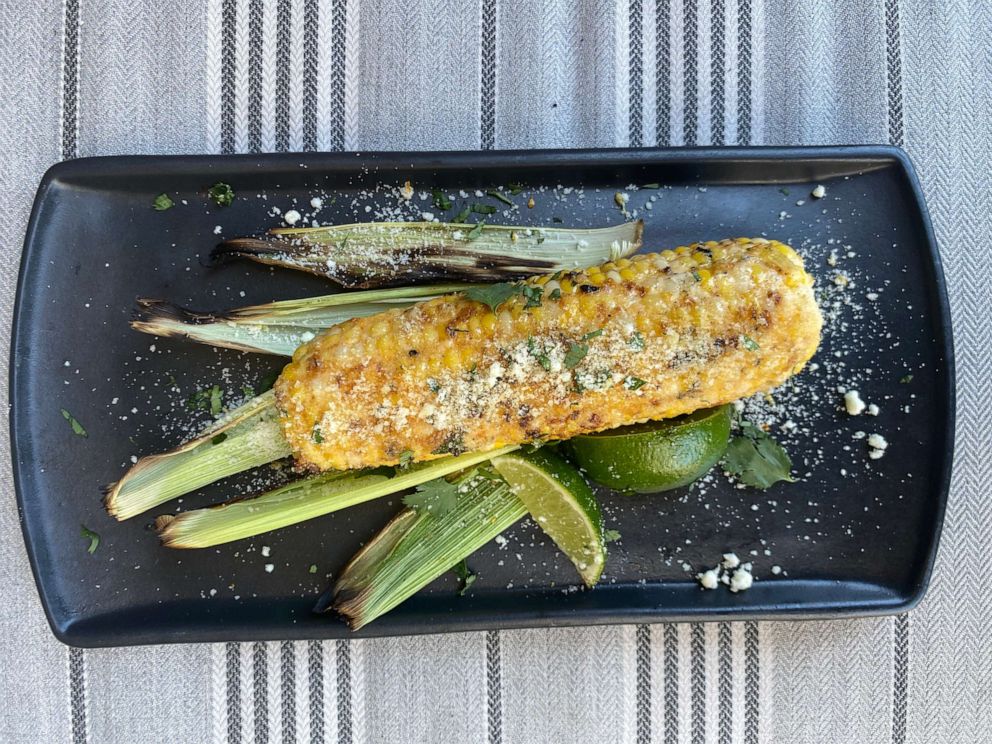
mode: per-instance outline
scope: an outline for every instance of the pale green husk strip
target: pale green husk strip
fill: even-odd
[[[642,220],[600,228],[537,227],[433,222],[383,222],[346,224],[312,228],[283,228],[271,230],[268,236],[230,239],[217,247],[212,255],[244,257],[261,263],[296,269],[323,276],[349,288],[384,287],[447,279],[481,282],[506,281],[531,275],[587,267],[630,255],[640,249],[643,230]]]
[[[404,510],[379,533],[352,559],[333,588],[333,608],[347,619],[351,628],[357,630],[395,607],[503,532],[527,514],[527,509],[513,493],[509,485],[497,475],[474,471],[458,479],[465,491],[459,495],[455,508],[439,517],[425,511]]]
[[[142,458],[117,482],[108,486],[105,504],[109,513],[119,520],[128,519],[174,498],[230,475],[289,456],[292,452],[283,435],[275,405],[274,391],[269,391],[251,400],[220,418],[194,439],[171,451]]]
[[[250,352],[291,356],[297,347],[313,338],[322,330],[351,318],[371,315],[392,309],[402,309],[424,300],[470,288],[472,284],[446,284],[438,285],[363,291],[268,303],[219,312],[202,312],[190,310],[159,300],[143,298],[138,300],[131,326],[136,330],[162,337],[181,337],[206,344]]]
[[[518,446],[510,446],[489,452],[464,454],[456,457],[446,457],[416,466],[392,476],[386,476],[374,471],[327,473],[286,485],[257,497],[160,518],[157,524],[163,544],[174,548],[203,548],[253,536],[301,522],[407,489],[433,479],[450,474],[514,450]]]

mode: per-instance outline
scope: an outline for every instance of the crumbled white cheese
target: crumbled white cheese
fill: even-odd
[[[778,565],[773,565],[770,570],[771,570],[772,574],[776,575],[780,575],[782,572],[782,568]]]
[[[732,569],[737,568],[740,564],[740,560],[734,552],[723,554],[721,564],[725,569]]]
[[[220,225],[216,225],[213,230],[213,234],[218,235],[222,233],[222,226]]]
[[[870,447],[881,450],[885,450],[888,446],[888,442],[883,436],[876,433],[869,435],[867,440]]]
[[[271,552],[271,548],[268,546],[262,546],[261,549],[261,555],[264,557],[269,557]]]
[[[879,296],[878,293],[872,292],[868,292],[865,296],[869,301],[873,301],[877,300]]]
[[[844,395],[844,403],[847,413],[852,416],[860,415],[865,410],[866,406],[857,390],[849,390]]]
[[[421,220],[428,222],[433,221],[434,217],[434,214],[430,212],[421,212]]]
[[[880,411],[879,407],[875,404],[869,404],[867,408],[867,414],[873,416],[877,416]]]
[[[753,575],[747,568],[741,567],[734,571],[730,581],[730,590],[735,593],[749,589],[753,583]]]
[[[826,193],[825,187],[821,185],[817,185],[811,192],[811,196],[814,198],[819,199],[824,197]]]
[[[697,575],[697,580],[704,589],[711,590],[717,588],[719,581],[718,573],[716,569],[711,569]]]
[[[323,200],[319,197],[315,197],[310,200],[310,204],[313,209],[317,210],[321,209],[323,205]]]
[[[265,564],[264,569],[267,573],[272,573],[274,570],[274,564],[270,563],[266,563],[268,564]]]
[[[301,214],[296,210],[291,209],[286,212],[284,216],[284,221],[289,225],[295,225],[301,218]]]
[[[406,181],[403,186],[399,190],[399,194],[402,199],[409,201],[413,197],[414,193],[414,189],[410,181]]]

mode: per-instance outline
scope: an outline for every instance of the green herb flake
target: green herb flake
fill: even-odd
[[[550,300],[555,301],[560,300],[561,296],[561,289],[556,287],[550,292],[548,296]]]
[[[472,213],[486,215],[490,215],[494,214],[498,211],[495,206],[476,203],[473,203],[470,207]]]
[[[655,190],[660,188],[660,183],[648,183],[641,186],[642,189],[648,189]]]
[[[99,534],[89,529],[84,525],[80,524],[80,532],[81,536],[89,540],[89,544],[86,551],[90,554],[95,553],[99,546],[101,541],[101,538]]]
[[[412,463],[414,454],[412,450],[406,450],[400,453],[398,467],[401,469],[408,469]]]
[[[603,539],[605,543],[609,543],[619,541],[621,538],[621,533],[614,529],[607,529],[603,531]]]
[[[913,380],[914,376],[913,374],[907,374],[900,378],[899,382],[902,384],[908,384]]]
[[[565,355],[564,360],[565,367],[569,369],[573,369],[579,365],[586,356],[588,352],[588,346],[581,343],[572,343]]]
[[[796,482],[791,473],[791,461],[784,449],[770,436],[761,429],[748,422],[741,422],[741,434],[732,439],[723,460],[724,469],[736,476],[741,482],[753,487],[767,489],[779,481]]]
[[[480,237],[486,222],[483,220],[475,224],[475,226],[467,233],[466,239],[470,241],[474,240]]]
[[[451,218],[451,222],[456,224],[460,224],[465,223],[471,213],[471,208],[467,206],[461,210],[453,217]]]
[[[428,378],[427,383],[426,383],[429,390],[433,393],[437,394],[441,388],[440,383],[436,379],[432,378]]]
[[[598,329],[587,333],[581,337],[580,341],[586,341],[603,335],[604,331],[603,329]]]
[[[691,273],[693,277],[696,282],[700,282],[702,281],[702,277],[701,276],[697,270],[693,269]]]
[[[633,376],[629,376],[625,378],[624,383],[625,388],[632,391],[635,391],[642,387],[646,384],[645,380]]]
[[[790,192],[787,188],[782,187],[777,190],[784,195],[788,196]]]
[[[525,309],[537,307],[541,307],[542,303],[543,291],[543,287],[523,284],[520,291],[526,300]]]
[[[760,345],[750,337],[745,334],[742,338],[742,344],[747,350],[752,351],[756,351],[760,349]]]
[[[222,182],[218,182],[209,188],[207,193],[210,199],[215,202],[218,206],[226,207],[232,204],[235,196],[234,192],[230,185]]]
[[[452,208],[453,204],[449,197],[443,192],[437,188],[433,188],[432,191],[432,202],[434,207],[442,211],[446,211]]]
[[[442,517],[456,507],[459,494],[458,487],[443,478],[439,478],[417,486],[415,492],[406,495],[402,500],[405,505],[420,512],[426,512],[435,517]]]
[[[316,574],[318,569],[317,564],[311,564],[308,569],[308,573],[312,574]]]
[[[318,444],[323,444],[324,440],[321,429],[319,423],[315,423],[313,427],[311,434],[311,438],[314,442]]]
[[[210,390],[209,395],[209,403],[210,411],[213,416],[219,416],[222,412],[222,393],[221,389],[218,385],[214,385]]]
[[[462,597],[475,582],[477,578],[476,574],[470,571],[464,559],[457,563],[452,569],[458,578],[460,583],[460,587],[457,594]]]
[[[63,417],[69,424],[74,434],[78,436],[88,437],[88,433],[80,423],[70,412],[63,408],[60,410]]]
[[[514,206],[514,202],[505,195],[499,191],[491,190],[486,192],[487,195],[509,206]]]
[[[523,184],[519,183],[511,183],[507,185],[507,190],[511,196],[516,196],[520,194],[524,189]]]
[[[521,293],[521,285],[514,283],[499,283],[488,285],[482,285],[465,290],[463,294],[467,299],[486,304],[494,313],[503,304],[512,297]]]
[[[432,451],[432,454],[445,454],[458,455],[466,452],[464,440],[464,436],[462,432],[453,432],[445,439],[439,447]]]
[[[217,445],[223,442],[228,438],[228,434],[226,432],[222,432],[214,436],[211,440],[211,445]]]
[[[153,205],[153,209],[157,211],[165,211],[175,206],[173,201],[166,193],[161,193],[154,198]]]
[[[643,351],[645,348],[645,340],[643,334],[639,331],[635,331],[633,335],[627,341],[629,347],[636,351]]]

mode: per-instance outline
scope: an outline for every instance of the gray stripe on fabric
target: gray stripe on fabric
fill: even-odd
[[[291,77],[292,5],[291,0],[278,0],[276,16],[276,74],[275,117],[275,150],[284,152],[290,149],[290,95]]]
[[[891,740],[893,744],[906,744],[908,684],[910,649],[910,630],[909,615],[904,613],[897,616],[894,621],[893,648],[893,682],[892,705],[893,714]]]
[[[252,644],[252,657],[253,675],[252,679],[254,708],[253,712],[254,728],[254,741],[260,744],[265,744],[269,741],[268,698],[268,674],[266,650],[266,643],[256,642]]]
[[[495,145],[496,81],[497,39],[497,0],[483,0],[481,24],[480,117],[480,147],[485,150],[493,149]]]
[[[333,0],[331,12],[332,49],[330,79],[330,90],[331,102],[328,125],[330,129],[330,149],[339,151],[344,149],[345,137],[345,115],[347,31],[346,26],[348,0]]]
[[[302,145],[304,151],[315,151],[317,147],[318,116],[317,112],[318,94],[318,61],[320,25],[318,0],[306,0],[304,5],[303,20],[304,35],[302,96],[303,114],[303,136]]]
[[[502,718],[503,714],[502,701],[502,670],[500,640],[499,631],[495,630],[486,631],[486,669],[487,711],[487,738],[488,744],[502,744],[503,738],[503,731]]]
[[[260,152],[262,148],[262,85],[263,29],[263,0],[250,0],[249,11],[248,84],[248,147],[250,152]]]
[[[745,702],[744,725],[744,744],[758,744],[760,678],[759,653],[759,625],[755,622],[746,622],[745,627]]]
[[[62,160],[78,157],[79,71],[79,21],[80,17],[79,0],[66,0],[64,16],[63,41],[61,119],[62,126],[60,153]]]
[[[902,56],[899,0],[885,0],[886,49],[888,132],[890,145],[904,146],[904,125],[902,71]]]
[[[683,123],[684,143],[687,147],[697,145],[698,113],[698,39],[697,0],[684,0],[684,100]]]
[[[752,36],[752,15],[751,0],[738,0],[738,36],[737,95],[738,105],[737,128],[737,140],[739,145],[749,145],[751,141],[751,120],[752,72],[751,68]]]
[[[638,744],[651,744],[651,631],[649,625],[639,625],[636,629],[636,727]]]
[[[639,147],[643,145],[643,0],[630,0],[629,27],[629,143],[631,147]]]
[[[664,670],[665,680],[664,684],[665,732],[664,741],[668,744],[679,744],[679,688],[678,629],[675,624],[666,624],[664,628],[663,636],[664,644]]]
[[[706,736],[706,716],[705,641],[705,627],[700,623],[692,623],[690,631],[691,724],[691,741],[695,744],[704,744]]]
[[[349,641],[345,640],[336,641],[337,688],[338,744],[352,744],[353,738],[352,703],[351,698],[351,657]]]
[[[85,653],[83,649],[75,648],[69,648],[68,652],[71,729],[72,744],[84,744],[88,741],[87,730],[87,714],[85,702]]]
[[[296,742],[295,673],[295,645],[291,642],[285,641],[281,643],[280,654],[281,688],[281,708],[282,738],[284,743],[288,744]]]
[[[235,121],[237,64],[236,59],[236,34],[237,0],[223,0],[222,11],[222,48],[221,53],[222,63],[221,112],[221,149],[223,153],[233,153],[235,149]]]
[[[321,641],[308,641],[307,646],[308,684],[310,731],[310,741],[314,744],[322,744],[325,740],[324,717],[324,687],[323,662],[323,647]]]
[[[656,13],[656,52],[655,56],[656,76],[656,125],[655,140],[657,145],[666,147],[671,144],[671,17],[670,0],[657,0]]]
[[[241,695],[240,682],[241,668],[238,643],[228,642],[225,647],[226,659],[227,711],[227,720],[228,726],[227,735],[229,744],[239,744],[242,740],[241,713]]]
[[[732,642],[732,631],[729,623],[719,623],[718,629],[718,744],[732,744],[733,697]]]
[[[710,86],[711,98],[711,145],[725,145],[725,95],[724,84],[726,11],[725,0],[712,0],[711,11],[711,82]]]

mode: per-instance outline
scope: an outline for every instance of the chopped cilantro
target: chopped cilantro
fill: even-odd
[[[471,212],[471,208],[467,206],[461,210],[453,217],[452,217],[450,222],[460,224],[465,223],[469,216]]]
[[[553,301],[558,301],[561,297],[561,292],[560,288],[555,287],[549,294],[549,299]]]
[[[519,195],[524,189],[523,185],[519,183],[509,183],[507,186],[507,191],[513,196]]]
[[[569,369],[573,369],[580,364],[588,352],[588,346],[581,343],[572,343],[565,355],[564,360],[564,365]]]
[[[603,329],[598,329],[587,333],[581,337],[580,341],[586,341],[603,335],[604,331]]]
[[[174,202],[166,193],[161,193],[154,198],[153,207],[156,211],[164,211],[174,207]]]
[[[648,183],[641,186],[642,189],[657,189],[661,188],[659,183],[656,183],[652,182],[654,183]]]
[[[250,398],[255,397],[255,395],[253,387],[249,385],[242,385],[242,392],[245,397]]]
[[[405,469],[409,468],[413,461],[413,457],[414,453],[410,450],[406,450],[400,453],[398,467],[402,469]]]
[[[436,517],[440,517],[454,509],[457,504],[459,494],[458,487],[443,478],[439,478],[419,485],[414,493],[407,494],[403,499],[403,503],[407,506],[421,512],[427,512]]]
[[[316,574],[317,572],[317,568],[318,568],[316,564],[311,564],[309,567],[308,572],[311,574]]]
[[[70,425],[73,432],[76,436],[88,437],[88,433],[80,423],[70,412],[63,408],[60,410],[63,417]]]
[[[449,197],[436,187],[432,189],[432,198],[433,206],[439,210],[446,211],[452,208],[453,204]]]
[[[691,273],[693,277],[696,282],[701,282],[702,278],[698,271],[692,268]]]
[[[319,423],[315,423],[311,433],[311,437],[314,442],[318,444],[323,444],[324,440],[321,429]]]
[[[645,347],[645,340],[643,334],[639,331],[635,331],[633,335],[628,340],[628,344],[634,351],[642,351]]]
[[[521,285],[513,283],[499,283],[488,285],[482,285],[465,290],[463,294],[467,299],[487,304],[494,313],[504,303],[512,297],[521,293]]]
[[[485,215],[491,215],[496,213],[497,209],[495,206],[475,203],[473,203],[470,208],[473,213]]]
[[[791,461],[784,449],[770,436],[761,429],[748,422],[741,422],[741,434],[732,439],[723,460],[723,467],[738,478],[744,484],[757,488],[766,489],[779,481],[796,482],[791,475]]]
[[[629,390],[634,391],[640,388],[646,384],[645,380],[633,376],[629,376],[625,378],[624,383],[625,388]]]
[[[607,529],[603,531],[603,539],[605,543],[615,542],[621,540],[621,533],[614,529]]]
[[[525,284],[519,285],[521,288],[521,293],[526,299],[525,309],[536,307],[540,307],[542,303],[543,289],[541,286],[535,286]]]
[[[441,388],[440,383],[436,379],[432,378],[428,378],[427,382],[427,386],[431,392],[437,394]]]
[[[899,382],[903,384],[907,384],[913,380],[914,375],[910,374],[908,374],[900,378]]]
[[[219,206],[230,206],[233,202],[235,194],[230,185],[222,182],[219,182],[210,187],[207,193],[210,199],[214,201]]]
[[[491,190],[486,192],[487,195],[510,206],[513,206],[513,202],[506,196],[500,192],[495,190]]]
[[[475,582],[477,578],[476,574],[470,571],[464,558],[454,566],[453,570],[458,578],[461,585],[457,593],[462,597]]]
[[[760,345],[747,335],[742,336],[742,344],[747,350],[752,351],[756,351],[760,349]]]
[[[80,532],[81,536],[89,540],[89,545],[86,550],[89,554],[93,554],[99,546],[101,539],[99,534],[89,529],[84,525],[80,524]]]
[[[474,226],[468,233],[466,237],[468,241],[474,240],[480,237],[483,229],[486,223],[485,220],[482,220],[474,225]]]
[[[209,401],[210,411],[213,416],[219,416],[222,412],[222,391],[218,385],[214,385],[211,389],[209,395]]]
[[[783,187],[778,189],[781,194],[788,196],[789,194],[789,190]]]
[[[214,436],[211,440],[211,445],[217,445],[223,442],[228,438],[228,434],[226,432],[222,432]]]

